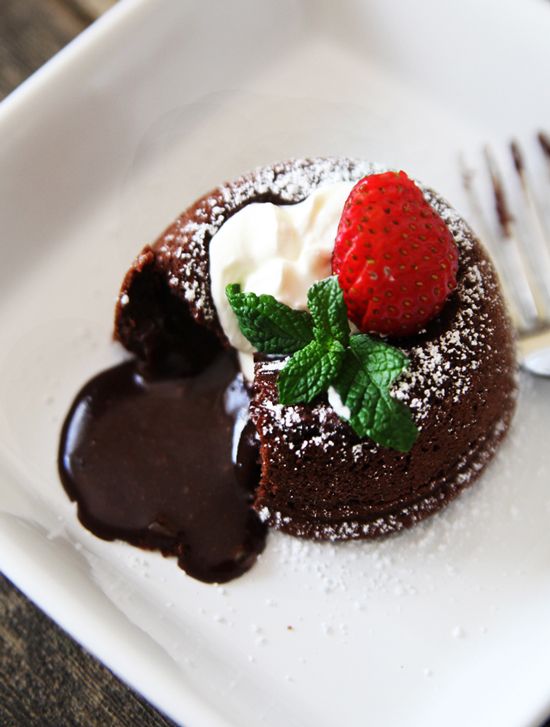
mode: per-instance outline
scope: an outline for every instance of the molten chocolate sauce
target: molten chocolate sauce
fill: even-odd
[[[259,479],[258,455],[254,429],[246,423],[248,396],[230,353],[221,351],[200,372],[192,376],[142,376],[136,363],[131,361],[102,372],[86,384],[76,397],[63,427],[59,453],[59,470],[62,482],[70,498],[78,503],[78,516],[84,526],[105,540],[121,539],[140,547],[159,550],[166,555],[175,555],[180,566],[191,576],[205,582],[225,582],[242,574],[252,566],[265,544],[266,528],[251,507],[252,496]]]

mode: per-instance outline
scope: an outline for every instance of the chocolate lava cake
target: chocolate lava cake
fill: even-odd
[[[358,437],[347,423],[341,420],[323,395],[311,404],[283,406],[278,401],[277,376],[286,359],[256,356],[250,418],[258,433],[261,476],[253,505],[267,524],[297,536],[319,539],[375,538],[405,528],[438,510],[481,475],[508,429],[515,405],[515,358],[512,332],[494,270],[485,252],[465,221],[434,191],[421,187],[427,201],[445,221],[459,250],[457,286],[439,315],[416,336],[392,341],[409,357],[409,369],[393,384],[391,395],[409,407],[420,435],[408,453],[399,452]],[[380,169],[363,161],[321,158],[290,161],[266,167],[216,188],[189,207],[152,246],[146,246],[124,278],[116,307],[115,337],[147,365],[181,358],[187,368],[199,369],[215,349],[229,345],[218,320],[210,289],[209,246],[212,237],[233,214],[252,202],[299,203],[320,186],[342,181],[354,182]]]

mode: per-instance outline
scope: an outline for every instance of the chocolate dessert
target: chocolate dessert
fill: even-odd
[[[458,251],[456,273],[443,302],[437,302],[436,314],[414,334],[403,325],[402,333],[389,337],[394,348],[408,358],[408,367],[391,384],[385,403],[409,409],[418,436],[409,449],[387,446],[360,435],[322,391],[308,403],[281,404],[280,376],[290,357],[272,357],[273,349],[256,356],[250,418],[259,439],[260,480],[253,506],[265,523],[298,536],[321,539],[375,538],[409,526],[442,507],[477,478],[492,457],[509,427],[515,404],[515,362],[512,333],[494,271],[479,241],[459,215],[436,193],[422,186],[423,199],[445,224]],[[296,205],[330,184],[358,181],[381,170],[367,163],[347,159],[313,159],[287,162],[267,167],[216,188],[189,207],[152,246],[146,246],[124,279],[116,307],[115,337],[149,369],[177,368],[187,376],[194,375],[218,348],[231,348],[230,337],[220,322],[219,308],[214,301],[211,270],[211,242],[233,217],[253,203]],[[262,247],[264,231],[257,228],[257,245]]]

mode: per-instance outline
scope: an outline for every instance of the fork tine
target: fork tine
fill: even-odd
[[[546,223],[529,174],[524,160],[524,156],[517,141],[513,140],[510,145],[514,165],[518,176],[528,215],[530,224],[536,234],[537,238],[547,250],[544,254],[545,259],[550,259],[550,232]],[[549,170],[550,172],[550,138],[546,141],[549,145],[547,150],[548,156]]]
[[[519,241],[524,243],[527,258],[530,260],[533,276],[536,280],[540,298],[540,306],[543,310],[545,319],[550,321],[550,236],[546,228],[530,179],[519,144],[514,139],[510,146],[515,168],[519,179],[525,208],[525,220],[528,226],[528,244],[523,236]]]
[[[549,174],[550,172],[550,136],[543,131],[538,131],[537,138],[547,162]]]
[[[498,224],[500,232],[499,243],[495,249],[495,256],[502,256],[502,267],[512,296],[520,313],[521,318],[519,326],[520,330],[527,330],[539,324],[543,317],[543,313],[535,296],[536,285],[523,253],[523,246],[519,244],[515,220],[510,210],[499,170],[493,155],[489,148],[485,146],[484,155],[491,181]]]

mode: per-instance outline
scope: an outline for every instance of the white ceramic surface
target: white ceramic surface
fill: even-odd
[[[424,0],[412,3],[395,0],[281,0],[277,2],[162,0],[125,0],[0,105],[0,217],[3,235],[0,280],[0,566],[35,602],[124,679],[185,727],[422,725],[518,727],[537,724],[550,709],[550,511],[550,381],[522,378],[520,406],[511,436],[483,481],[441,514],[409,532],[376,544],[313,545],[272,533],[265,554],[251,573],[221,589],[189,579],[171,560],[94,538],[80,526],[56,476],[55,457],[60,424],[74,393],[87,378],[124,355],[110,341],[112,305],[122,274],[141,245],[150,240],[188,203],[211,186],[256,165],[291,156],[344,154],[385,161],[429,182],[465,210],[455,159],[460,148],[474,157],[487,139],[500,150],[512,132],[530,146],[533,133],[550,115],[547,70],[550,65],[550,5],[544,0]]]

